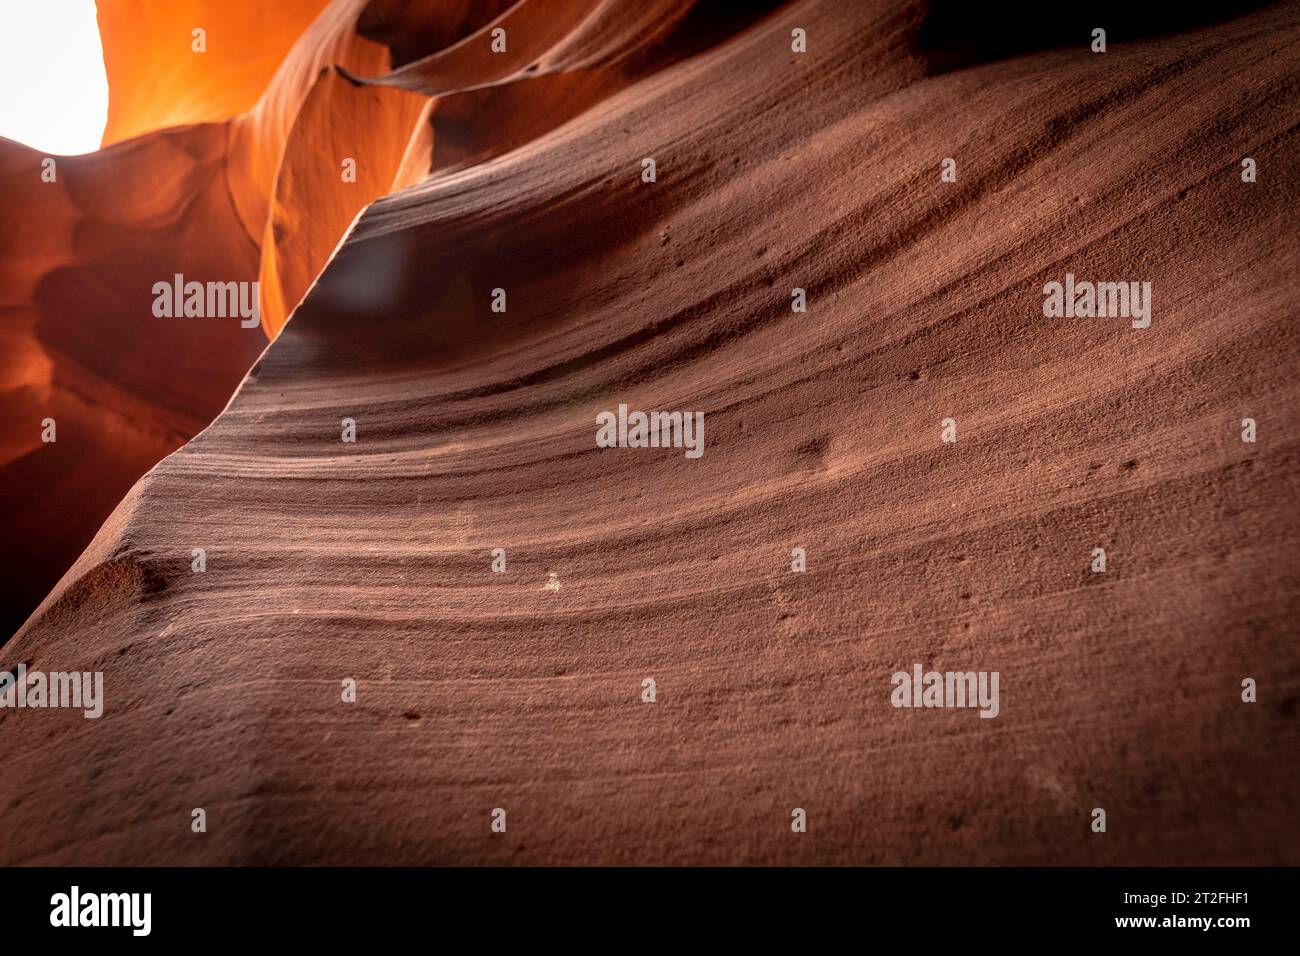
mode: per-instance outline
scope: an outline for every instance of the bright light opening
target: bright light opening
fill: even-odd
[[[75,154],[98,150],[107,120],[108,88],[94,0],[35,0],[0,4],[0,135],[48,153]]]

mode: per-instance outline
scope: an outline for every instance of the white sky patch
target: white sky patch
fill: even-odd
[[[0,134],[44,152],[66,155],[98,150],[107,118],[108,89],[94,0],[0,0]]]

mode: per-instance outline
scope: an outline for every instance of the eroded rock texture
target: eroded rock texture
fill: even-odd
[[[3,142],[3,437],[9,587],[30,588],[23,565],[56,574],[139,473],[194,435],[132,487],[90,545],[4,650],[7,665],[105,672],[105,713],[0,710],[3,863],[917,863],[1252,864],[1300,862],[1297,439],[1295,211],[1300,6],[1287,2],[1167,34],[1146,26],[1094,55],[1086,21],[988,57],[928,3],[811,1],[734,9],[672,0],[411,4],[298,3],[268,26],[255,70],[224,60],[216,77],[180,65],[173,87],[114,95],[113,148],[63,165],[57,190],[28,187],[40,156]],[[224,405],[267,336],[214,320],[153,319],[146,282],[172,274],[262,280],[264,332],[277,337]],[[618,407],[704,411],[706,452],[595,448],[595,415]],[[1000,672],[1001,713],[893,708],[889,675],[913,667]],[[1043,285],[1065,276],[1152,283],[1152,320],[1043,318]],[[40,446],[37,422],[53,406],[61,419],[58,448]],[[1092,808],[1108,810],[1107,834],[1090,832]],[[807,809],[808,833],[790,832],[793,807]],[[489,831],[492,809],[508,810],[507,833]],[[207,809],[208,833],[190,832],[194,807]],[[791,549],[806,548],[808,571],[791,573]],[[942,158],[957,159],[957,182],[940,180]],[[358,182],[340,180],[344,158],[357,158]],[[1245,677],[1258,681],[1258,703],[1241,702]],[[206,548],[207,571],[191,572],[191,549]],[[955,419],[958,442],[940,442],[942,419]],[[807,53],[791,53],[792,29],[806,30]],[[1242,182],[1241,159],[1257,160],[1258,181]],[[106,43],[131,26],[105,18]]]

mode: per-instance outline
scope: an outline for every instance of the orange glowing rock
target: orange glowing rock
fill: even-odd
[[[108,120],[104,135],[105,146],[164,127],[225,121],[253,107],[283,63],[286,55],[330,0],[276,0],[270,3],[245,4],[221,0],[97,0],[97,13],[110,91]],[[204,52],[195,52],[194,30],[204,30]]]

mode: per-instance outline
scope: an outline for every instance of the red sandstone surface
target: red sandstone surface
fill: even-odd
[[[40,183],[41,153],[0,139],[0,524],[5,546],[5,667],[104,672],[105,713],[0,709],[0,864],[403,863],[1300,864],[1300,553],[1295,152],[1300,124],[1300,4],[1280,3],[1173,31],[1138,31],[1094,55],[1087,34],[972,56],[937,3],[804,1],[744,10],[672,0],[261,3],[100,1],[112,101],[105,150],[59,160],[57,183]],[[594,417],[619,406],[704,411],[706,453],[596,448]],[[893,708],[889,676],[913,667],[1001,673],[1001,713]],[[151,284],[179,272],[198,280],[261,281],[262,323],[153,316]],[[1044,318],[1042,287],[1065,276],[1152,282],[1152,321]],[[188,52],[190,27],[207,24],[207,60]],[[44,417],[58,420],[58,443],[39,441]],[[790,832],[794,807],[807,809],[808,832]],[[791,573],[791,549],[807,550],[807,572]],[[490,571],[492,548],[507,549],[506,573]],[[493,808],[508,810],[507,832],[490,831]],[[940,180],[942,158],[957,159],[957,182]],[[1241,158],[1257,160],[1258,181],[1242,182]]]

